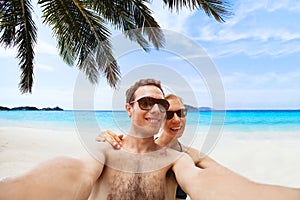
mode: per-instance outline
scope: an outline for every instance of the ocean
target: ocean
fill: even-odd
[[[200,134],[207,131],[210,127],[215,125],[222,126],[222,130],[239,133],[264,132],[298,132],[300,129],[300,110],[229,110],[227,111],[189,111],[187,117],[187,129],[192,129],[196,127]],[[125,111],[75,111],[68,110],[64,111],[0,111],[0,127],[11,126],[17,126],[32,127],[56,129],[72,129],[80,126],[85,127],[97,127],[102,130],[111,129],[119,132],[128,130],[130,124],[130,120]]]

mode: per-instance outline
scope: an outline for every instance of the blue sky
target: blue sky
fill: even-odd
[[[151,5],[155,17],[163,29],[176,32],[188,38],[203,48],[213,63],[222,81],[225,94],[226,109],[300,109],[300,71],[299,67],[300,55],[300,28],[296,20],[300,18],[300,1],[256,1],[244,0],[233,2],[233,11],[235,15],[222,24],[206,16],[202,11],[192,12],[184,10],[178,14],[170,12],[163,8],[160,1],[156,1]],[[38,42],[35,49],[36,56],[35,62],[33,94],[21,95],[18,89],[20,72],[14,49],[6,50],[0,46],[1,71],[0,78],[1,82],[0,89],[1,96],[0,105],[10,107],[26,105],[41,107],[48,107],[59,106],[65,109],[73,109],[73,94],[78,72],[76,66],[71,67],[66,65],[59,56],[56,47],[56,41],[51,35],[51,31],[49,27],[42,25],[40,8],[36,7],[34,16],[38,26]],[[202,78],[207,75],[193,72],[192,67],[178,59],[172,59],[173,54],[165,51],[152,51],[148,54],[136,50],[123,55],[118,58],[123,78],[129,77],[130,73],[140,73],[139,69],[143,72],[152,73],[159,72],[170,80],[180,80],[180,75],[187,83],[196,97],[197,106],[212,106],[212,102],[209,88]],[[106,84],[106,80],[102,79],[97,86],[94,95],[94,109],[111,109],[115,103],[113,99],[117,93]],[[150,64],[165,66],[168,70],[143,70],[151,69]],[[191,97],[181,92],[186,102],[190,103]],[[162,81],[171,93],[176,89],[169,87],[167,82]],[[183,86],[182,81],[177,81],[176,90]],[[169,72],[170,68],[175,70],[171,77]],[[119,33],[115,32],[113,37],[118,38]],[[122,44],[118,43],[113,48],[118,48]]]

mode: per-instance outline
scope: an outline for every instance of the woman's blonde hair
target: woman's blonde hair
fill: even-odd
[[[176,99],[180,101],[179,102],[183,105],[184,105],[183,100],[182,98],[176,95],[172,94],[167,94],[165,97],[166,100],[172,99]]]

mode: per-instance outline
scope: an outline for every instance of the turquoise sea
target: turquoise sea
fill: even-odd
[[[278,132],[299,132],[300,128],[300,110],[230,110],[228,111],[189,111],[187,117],[187,128],[196,127],[200,127],[199,133],[204,132],[212,125],[223,125],[223,131],[240,132],[246,132],[250,133],[259,131]],[[129,126],[130,122],[126,112],[120,111],[71,111],[0,111],[0,127],[14,126],[35,127],[41,128],[62,129],[73,129],[79,126],[89,127],[96,126],[101,129],[126,130]]]

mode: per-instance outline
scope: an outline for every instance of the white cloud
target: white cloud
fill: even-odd
[[[244,54],[253,57],[253,56],[268,55],[273,57],[277,57],[291,54],[295,53],[300,52],[300,39],[298,40],[293,40],[285,42],[284,41],[276,40],[265,42],[257,40],[251,40],[245,41],[247,40],[235,41],[226,43],[212,44],[206,46],[206,49],[211,58],[230,56],[238,54]]]
[[[211,23],[201,24],[194,28],[193,30],[198,30],[198,34],[193,33],[193,39],[201,44],[205,44],[208,52],[212,57],[224,56],[241,53],[251,56],[263,55],[264,54],[274,56],[286,55],[300,51],[300,30],[295,19],[300,17],[300,1],[291,1],[277,2],[266,0],[258,2],[256,1],[238,1],[235,6],[234,11],[235,15],[224,24]],[[286,18],[282,18],[279,16],[287,16]]]
[[[262,3],[262,8],[263,8],[270,12],[273,12],[277,10],[281,10],[296,11],[300,11],[300,1],[291,0],[279,1],[267,0],[263,5]],[[256,3],[258,3],[257,1]]]
[[[47,71],[53,71],[54,69],[54,67],[49,65],[41,64],[37,64],[34,66],[38,69],[44,70]]]
[[[300,93],[297,89],[288,89],[284,90],[257,88],[259,89],[241,89],[231,90],[226,90],[226,104],[227,109],[238,109],[236,108],[245,109],[299,109],[300,107],[299,99]]]
[[[35,54],[40,53],[51,55],[58,55],[58,51],[55,46],[47,42],[42,40],[38,40],[36,46],[34,48]],[[0,47],[0,57],[16,57],[17,55],[17,49],[16,47],[12,48],[8,48]]]
[[[246,32],[242,32],[238,30],[230,29],[215,31],[212,27],[208,26],[201,30],[200,36],[193,39],[202,43],[202,41],[211,43],[207,48],[207,50],[211,56],[215,57],[219,56],[223,56],[235,54],[243,52],[244,53],[251,56],[256,55],[260,55],[264,54],[273,56],[277,56],[295,53],[300,51],[300,32],[292,32],[288,30],[282,29],[268,29],[270,28],[262,29],[253,29]]]
[[[0,57],[16,57],[17,53],[16,48],[9,48],[5,49],[4,47],[0,47]]]
[[[223,81],[224,84],[227,89],[232,89],[241,88],[248,89],[259,90],[259,88],[280,89],[296,89],[300,87],[300,70],[295,70],[297,71],[292,71],[284,73],[274,72],[268,72],[261,74],[251,74],[251,75],[244,73],[238,73],[236,72],[231,75],[222,77]]]
[[[182,33],[186,33],[187,32],[186,21],[193,15],[195,11],[191,11],[187,9],[182,9],[179,13],[173,12],[173,13],[165,6],[162,5],[164,4],[160,1],[153,1],[149,6],[154,11],[153,15],[160,25],[162,29],[165,29],[175,31]]]
[[[228,23],[229,26],[232,26],[241,22],[247,16],[251,13],[253,13],[257,11],[258,10],[264,10],[267,12],[273,12],[279,10],[291,11],[296,12],[300,11],[300,1],[290,0],[281,1],[265,0],[257,1],[245,0],[241,0],[236,3],[234,10],[235,15],[234,16]]]
[[[55,46],[54,47],[52,40],[51,43],[49,43],[43,40],[38,40],[37,45],[35,50],[37,54],[38,53],[39,53],[51,55],[58,55],[58,51]]]
[[[232,29],[228,28],[220,30],[216,30],[216,28],[211,25],[207,25],[199,30],[199,35],[198,37],[194,37],[194,40],[208,41],[215,42],[219,42],[223,43],[244,40],[258,40],[263,42],[267,42],[272,39],[284,42],[292,40],[295,40],[300,39],[300,32],[292,32],[286,29],[280,28],[254,28],[250,30],[247,30],[247,32],[238,30],[239,29]]]

